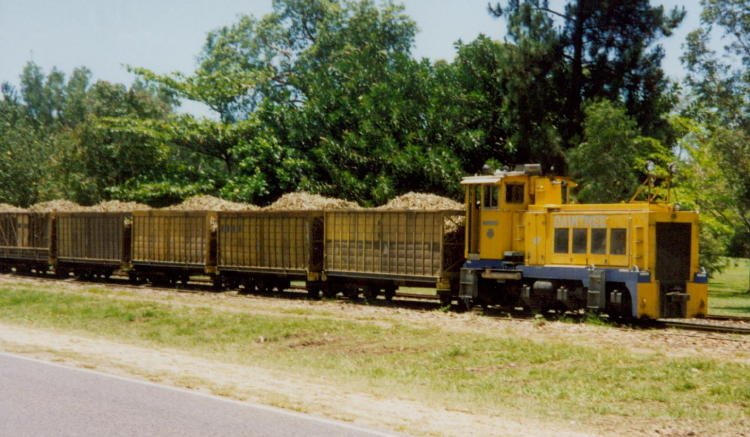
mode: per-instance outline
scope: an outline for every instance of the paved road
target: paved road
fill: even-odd
[[[0,436],[177,436],[181,437],[194,436],[368,436],[383,435],[383,433],[363,429],[336,422],[263,406],[246,404],[159,385],[82,370],[6,354],[0,352]]]

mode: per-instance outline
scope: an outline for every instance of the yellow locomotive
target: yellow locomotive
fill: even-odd
[[[644,201],[614,204],[577,204],[568,202],[569,189],[576,185],[566,177],[543,176],[539,165],[526,165],[515,170],[464,178],[467,214],[465,249],[466,261],[461,270],[459,298],[464,304],[499,305],[510,307],[524,307],[537,311],[593,310],[624,317],[650,318],[706,316],[707,311],[707,275],[700,268],[698,258],[698,213],[691,211],[680,211],[674,205]]]

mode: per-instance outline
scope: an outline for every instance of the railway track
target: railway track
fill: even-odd
[[[750,316],[710,315],[699,319],[658,319],[651,324],[652,327],[709,332],[750,335]],[[116,275],[110,278],[93,280],[93,283],[116,285],[120,287],[136,289],[151,288],[155,289],[176,290],[191,292],[202,292],[217,293],[210,281],[202,278],[192,278],[188,284],[181,284],[177,287],[140,284],[130,284],[126,276]],[[440,308],[437,296],[427,294],[404,292],[397,292],[395,296],[397,300],[393,302],[387,302],[381,298],[369,304],[378,305],[390,305],[404,308],[421,309],[429,309]],[[529,313],[500,311],[490,308],[480,310],[478,306],[475,310],[491,317],[509,317],[523,319],[527,319],[534,316]],[[306,298],[307,294],[304,289],[293,286],[287,290],[273,294],[277,297],[284,297],[292,299]],[[21,275],[25,277],[53,281],[76,281],[71,277],[63,279],[47,275],[29,276]]]
[[[734,316],[708,316],[701,319],[692,319],[688,320],[682,319],[658,319],[656,322],[660,327],[687,330],[710,332],[739,334],[742,335],[750,335],[750,317]]]
[[[740,316],[718,315],[710,315],[704,318],[705,320],[728,321],[736,321],[748,323],[750,324],[750,316]]]

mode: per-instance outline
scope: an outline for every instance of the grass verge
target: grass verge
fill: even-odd
[[[750,259],[738,258],[730,258],[726,269],[712,278],[709,284],[709,314],[728,315],[750,316]]]
[[[175,348],[226,362],[285,370],[303,379],[336,384],[380,396],[414,400],[454,410],[512,417],[520,415],[546,421],[574,421],[592,426],[615,423],[626,427],[678,422],[699,433],[711,434],[728,429],[747,429],[750,412],[750,366],[708,358],[669,357],[666,353],[633,353],[625,349],[576,345],[574,337],[567,341],[541,341],[500,332],[495,335],[471,335],[404,324],[340,320],[314,308],[294,314],[251,314],[205,306],[179,306],[167,302],[139,301],[135,291],[125,300],[117,299],[104,289],[67,293],[41,286],[7,286],[0,288],[0,319],[4,322],[95,335],[140,345]]]

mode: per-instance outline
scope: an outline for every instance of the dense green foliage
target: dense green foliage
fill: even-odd
[[[627,115],[625,108],[613,104],[609,99],[588,104],[584,111],[583,142],[569,151],[568,156],[572,176],[582,187],[577,195],[580,201],[591,203],[603,203],[610,202],[614,199],[629,199],[635,194],[641,180],[647,177],[647,167],[649,163],[662,168],[666,168],[672,155],[659,141],[653,138],[640,136],[636,121]]]
[[[710,233],[706,237],[718,253],[723,253],[727,247],[730,255],[750,258],[750,12],[750,0],[702,0],[703,12],[700,19],[705,26],[689,34],[683,61],[690,72],[686,81],[692,92],[691,99],[682,116],[687,119],[685,133],[681,141],[687,152],[683,170],[685,194],[689,201],[702,210]],[[709,42],[712,32],[724,37],[728,43],[721,54],[710,50]]]
[[[460,176],[493,166],[540,162],[545,169],[574,176],[581,182],[578,200],[604,202],[628,200],[647,176],[646,163],[650,161],[662,177],[671,162],[677,162],[678,201],[706,212],[704,234],[706,254],[748,254],[750,235],[750,124],[748,100],[750,81],[747,0],[703,0],[703,28],[689,34],[683,59],[688,70],[681,114],[675,114],[679,87],[663,75],[661,39],[671,34],[684,18],[684,9],[667,10],[646,0],[609,1],[569,0],[557,11],[544,0],[510,0],[490,4],[489,13],[506,21],[508,32],[503,42],[480,35],[472,41],[456,43],[456,56],[451,62],[416,59],[411,52],[418,27],[399,4],[369,0],[274,0],[272,13],[259,17],[246,15],[208,34],[192,73],[160,74],[139,66],[128,67],[138,78],[130,86],[92,80],[92,73],[82,66],[67,76],[56,68],[46,73],[31,61],[23,70],[18,86],[3,83],[0,110],[0,201],[23,205],[61,196],[87,204],[111,198],[135,200],[161,206],[201,192],[262,205],[289,191],[306,190],[374,205],[409,190],[426,191],[461,198]],[[732,63],[707,48],[711,32],[724,32],[731,41],[725,52],[738,60]],[[216,117],[200,118],[175,111],[182,99],[203,103]]]

